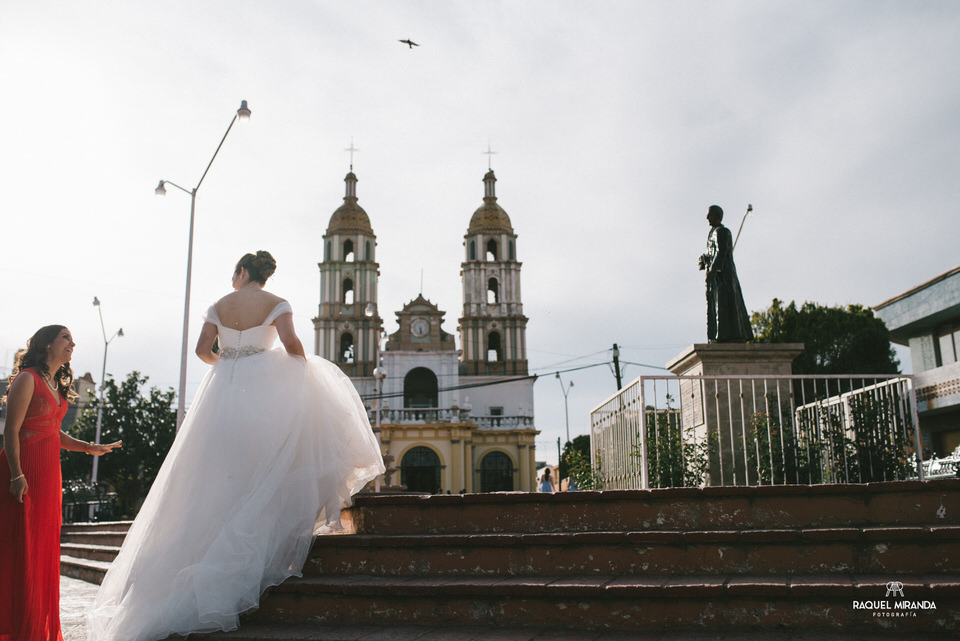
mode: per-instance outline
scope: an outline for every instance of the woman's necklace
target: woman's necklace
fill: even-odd
[[[58,385],[51,381],[53,377],[48,375],[43,377],[47,385],[52,391],[57,392],[59,389]]]

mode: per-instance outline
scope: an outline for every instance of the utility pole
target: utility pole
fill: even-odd
[[[618,346],[615,342],[613,345],[613,362],[615,375],[616,377],[617,389],[619,392],[622,388],[622,384],[621,373],[619,362],[619,350]]]

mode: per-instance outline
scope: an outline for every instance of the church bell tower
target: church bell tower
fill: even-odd
[[[313,320],[315,332],[315,353],[338,365],[344,373],[351,377],[372,377],[375,366],[375,343],[383,327],[377,303],[379,266],[376,260],[376,239],[367,214],[359,205],[356,193],[357,176],[351,171],[345,176],[346,190],[343,204],[332,214],[323,240],[324,246],[323,261],[319,263],[320,277],[320,301],[318,315]]]
[[[484,192],[483,205],[473,214],[464,240],[465,260],[461,266],[463,293],[463,315],[459,320],[460,343],[462,348],[461,375],[527,375],[527,365],[525,332],[528,319],[523,315],[520,282],[521,263],[517,261],[516,237],[508,214],[497,202],[494,171],[490,170],[484,177]]]

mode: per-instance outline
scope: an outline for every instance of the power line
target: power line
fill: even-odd
[[[438,393],[442,392],[485,387],[510,383],[526,380],[536,379],[545,374],[532,374],[530,375],[517,377],[493,381],[488,381],[480,383],[471,383],[441,388],[438,388]],[[360,395],[363,400],[372,400],[378,398],[403,398],[404,392],[395,392],[388,394],[374,394]],[[605,362],[587,365],[548,372],[547,374],[557,374],[586,369],[595,367],[609,365]]]

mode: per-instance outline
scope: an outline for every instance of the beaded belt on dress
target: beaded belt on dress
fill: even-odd
[[[247,346],[223,348],[220,352],[220,359],[236,359],[260,353],[266,351],[264,348],[250,345]]]

